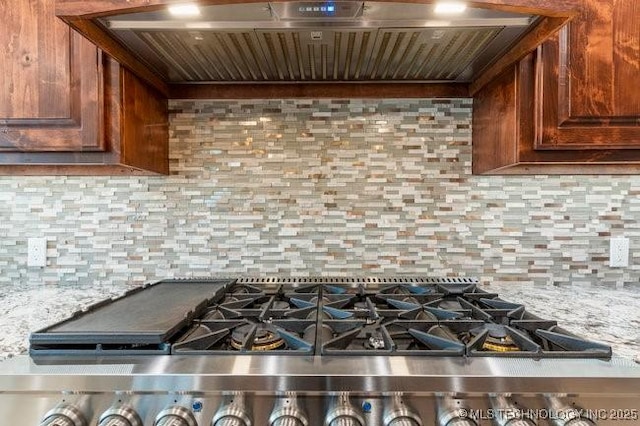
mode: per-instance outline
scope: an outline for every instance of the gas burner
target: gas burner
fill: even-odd
[[[380,333],[376,333],[372,335],[366,340],[365,339],[364,345],[366,349],[376,350],[380,350],[385,348],[385,342],[383,337]]]
[[[487,335],[482,346],[482,349],[487,351],[502,352],[508,352],[519,351],[520,349],[510,336],[505,326],[498,324],[487,323],[471,330],[468,332],[471,336],[475,337],[486,331]]]
[[[261,324],[255,329],[255,333],[253,337],[253,343],[249,350],[256,351],[269,351],[283,348],[285,342],[276,331],[267,325]],[[243,349],[244,342],[249,338],[249,334],[253,331],[253,325],[247,324],[234,329],[231,335],[230,343],[233,348],[239,350]]]

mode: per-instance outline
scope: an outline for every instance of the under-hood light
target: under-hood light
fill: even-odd
[[[168,10],[171,15],[176,16],[184,17],[199,16],[200,14],[200,8],[195,4],[180,4],[176,5],[168,6]]]
[[[461,14],[465,11],[467,7],[465,3],[459,2],[452,2],[447,1],[443,2],[436,3],[434,10],[434,14],[444,15],[448,15]]]

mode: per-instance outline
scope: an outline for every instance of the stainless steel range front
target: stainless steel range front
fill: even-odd
[[[609,347],[571,334],[552,321],[529,314],[524,307],[481,290],[473,278],[384,278],[281,278],[216,280],[200,279],[164,281],[132,291],[118,299],[106,301],[31,335],[31,356],[17,357],[0,364],[0,411],[3,425],[66,426],[310,426],[468,426],[478,425],[524,426],[537,425],[570,426],[640,424],[640,368],[630,360],[613,357]]]

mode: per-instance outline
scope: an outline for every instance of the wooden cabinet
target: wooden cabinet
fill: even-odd
[[[167,100],[147,87],[55,16],[54,0],[27,1],[21,0],[4,0],[0,6],[0,70],[0,174],[93,174],[168,173],[168,132],[157,131],[162,127],[168,129]],[[143,108],[148,109],[148,113],[141,113],[139,103],[124,99],[132,92],[144,96]]]
[[[640,169],[640,25],[640,3],[635,0],[585,0],[581,14],[555,37],[476,94],[474,104],[473,150],[473,169],[476,174],[577,173],[638,173]]]

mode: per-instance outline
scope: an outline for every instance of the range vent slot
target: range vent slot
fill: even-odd
[[[478,278],[474,277],[418,277],[410,276],[406,277],[398,276],[392,277],[243,277],[236,280],[236,283],[243,284],[397,284],[404,283],[427,284],[478,284]]]
[[[502,31],[504,27],[446,28],[404,28],[338,29],[329,27],[304,29],[182,30],[163,30],[143,29],[133,30],[138,43],[142,42],[156,57],[151,63],[162,64],[163,71],[171,82],[219,81],[242,82],[341,81],[456,81],[463,80],[479,56]]]

